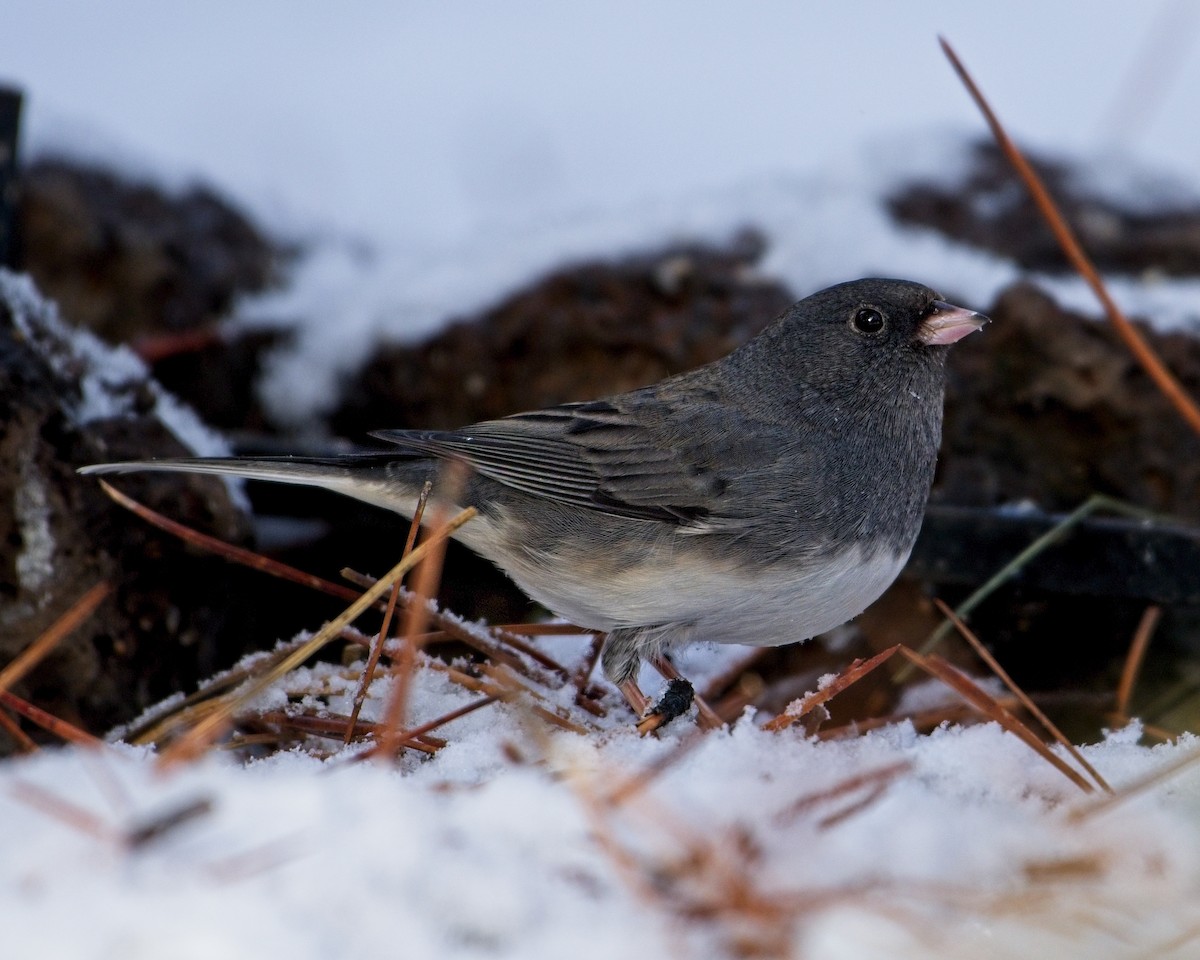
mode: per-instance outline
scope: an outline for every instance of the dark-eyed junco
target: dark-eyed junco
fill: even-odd
[[[793,305],[758,336],[719,361],[625,394],[519,414],[451,431],[394,430],[376,434],[397,449],[327,458],[183,459],[103,464],[84,468],[86,473],[156,470],[224,474],[322,487],[411,516],[424,481],[437,479],[440,461],[455,461],[471,468],[452,507],[472,505],[480,512],[456,537],[501,568],[531,597],[568,621],[609,634],[602,658],[604,673],[634,701],[639,661],[669,645],[698,640],[772,646],[799,641],[847,622],[877,598],[901,571],[920,527],[940,441],[945,357],[948,346],[985,324],[985,316],[947,303],[926,286],[894,279],[864,279],[827,288]]]

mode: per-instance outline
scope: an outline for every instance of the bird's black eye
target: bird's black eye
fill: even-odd
[[[870,308],[862,308],[852,318],[851,324],[854,330],[862,334],[873,335],[880,333],[884,329],[885,320],[882,314],[877,310]]]

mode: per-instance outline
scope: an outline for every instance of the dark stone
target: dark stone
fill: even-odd
[[[0,289],[0,573],[0,664],[11,660],[95,584],[106,581],[114,588],[103,604],[12,691],[51,712],[99,734],[169,694],[193,686],[197,680],[230,663],[245,649],[244,636],[229,619],[245,589],[234,589],[236,576],[225,562],[196,553],[113,504],[94,479],[74,473],[78,465],[114,459],[180,455],[188,452],[158,417],[158,393],[150,382],[134,374],[106,388],[93,379],[88,391],[104,390],[116,414],[94,420],[83,415],[83,382],[98,372],[87,352],[49,314],[49,308],[25,295],[14,298],[11,278]],[[119,478],[119,488],[152,508],[225,539],[244,540],[248,529],[222,484],[149,474]],[[0,753],[12,747],[0,734]]]
[[[150,184],[131,182],[106,170],[59,159],[42,159],[29,166],[22,175],[19,217],[20,246],[18,268],[29,273],[70,323],[87,327],[110,342],[132,343],[140,338],[194,329],[212,324],[225,315],[238,295],[262,290],[275,281],[284,254],[236,210],[206,186],[194,186],[173,196]]]
[[[1090,319],[1063,309],[1037,287],[1023,283],[1005,290],[988,312],[994,321],[980,333],[955,346],[950,359],[942,450],[934,499],[959,505],[986,506],[1028,500],[1049,511],[1072,510],[1094,493],[1106,494],[1150,509],[1192,520],[1200,519],[1200,439],[1171,407],[1106,321]],[[1139,323],[1142,334],[1193,397],[1200,396],[1200,340],[1186,331],[1163,333]]]
[[[886,201],[894,217],[903,223],[932,228],[946,236],[1011,259],[1029,269],[1069,273],[1070,266],[1053,235],[1013,168],[990,140],[973,146],[968,170],[960,181],[940,180],[905,184]],[[1125,201],[1099,195],[1076,164],[1026,152],[1085,249],[1100,271],[1135,275],[1147,271],[1177,276],[1200,275],[1200,202],[1182,197],[1177,186],[1146,177],[1145,195],[1170,198],[1170,205],[1135,207]]]

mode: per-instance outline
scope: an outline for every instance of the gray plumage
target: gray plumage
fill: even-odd
[[[186,459],[107,464],[83,468],[87,473],[158,470],[224,474],[324,487],[410,516],[425,479],[438,483],[441,462],[456,461],[471,467],[452,506],[476,506],[480,515],[460,529],[458,538],[504,570],[527,594],[568,620],[609,634],[603,657],[605,675],[619,684],[634,678],[641,657],[666,645],[697,639],[767,645],[803,640],[849,620],[882,593],[902,568],[920,527],[940,440],[946,347],[986,321],[979,315],[944,303],[931,289],[907,281],[870,279],[833,286],[795,304],[757,337],[719,361],[629,393],[525,413],[450,431],[386,431],[375,435],[396,445],[393,451],[326,458]]]

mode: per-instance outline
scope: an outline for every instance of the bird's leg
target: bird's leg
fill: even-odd
[[[619,690],[625,698],[638,718],[644,717],[649,707],[649,700],[641,690],[635,679],[631,678],[619,684]]]
[[[656,656],[650,661],[669,681],[666,690],[651,709],[649,700],[637,685],[636,679],[643,635],[632,631],[611,631],[608,636],[602,658],[605,674],[617,681],[618,687],[638,718],[637,729],[644,736],[688,711],[694,698],[694,690],[691,684],[660,656]],[[719,726],[720,720],[709,710],[708,712]]]

